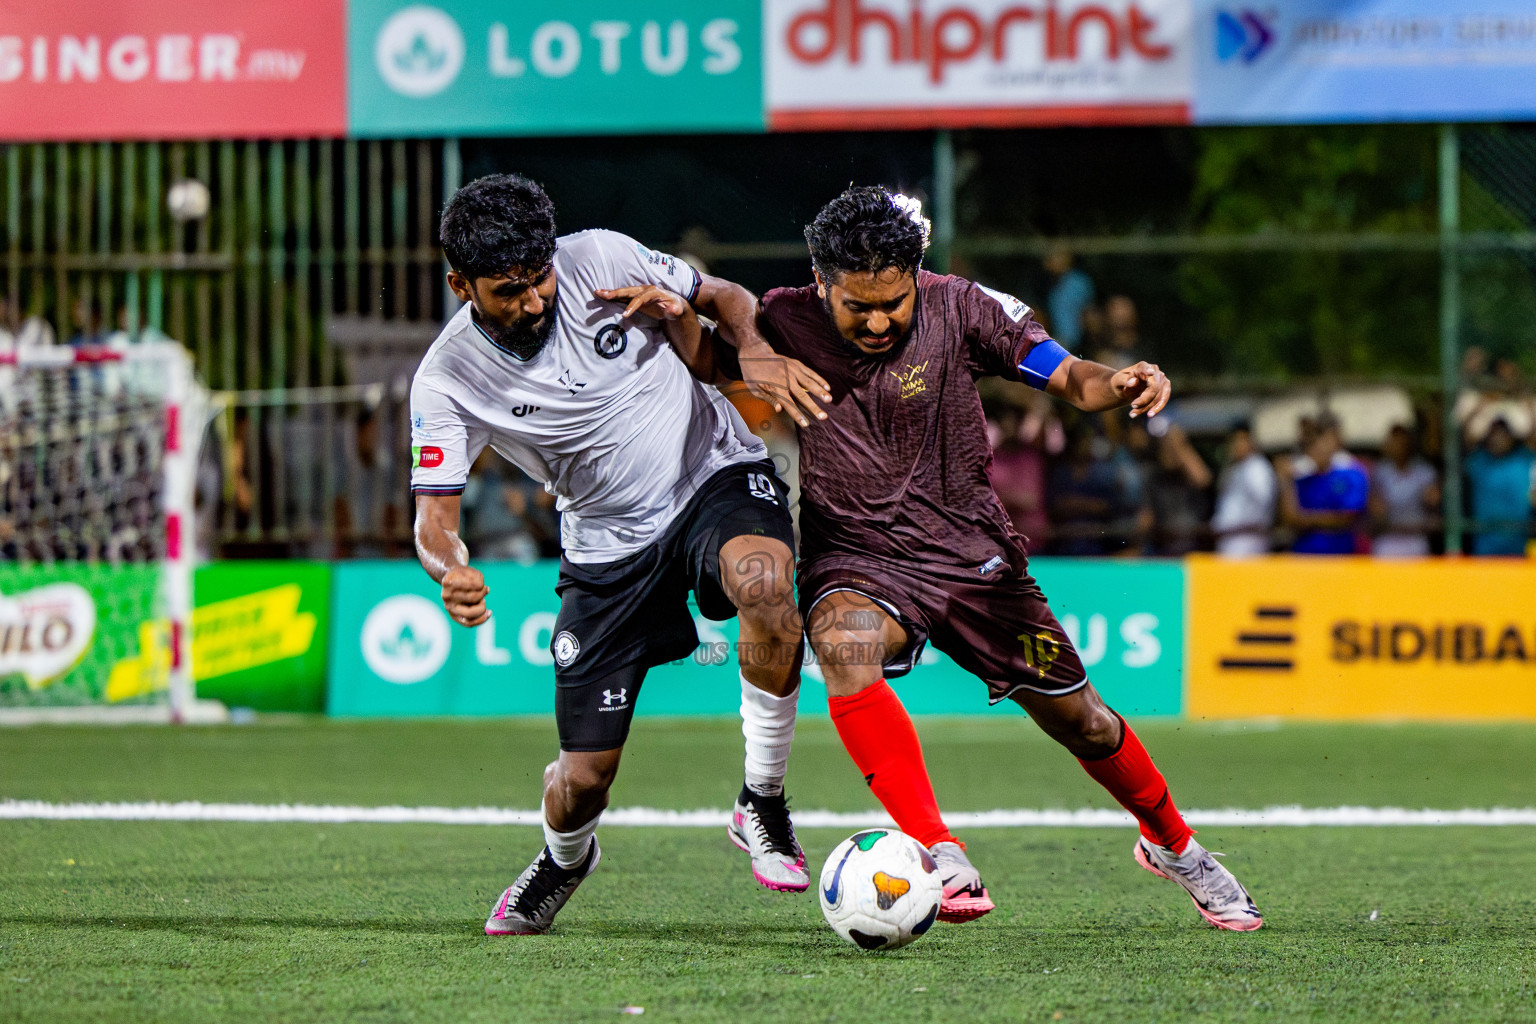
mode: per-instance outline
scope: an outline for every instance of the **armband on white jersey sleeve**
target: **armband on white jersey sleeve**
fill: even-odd
[[[467,480],[470,460],[468,431],[462,417],[449,401],[433,388],[425,387],[418,381],[412,387],[411,438],[412,451],[411,488],[414,495],[448,496],[462,494]]]
[[[1025,383],[1038,390],[1044,390],[1054,372],[1070,354],[1053,339],[1048,338],[1034,346],[1017,367]]]

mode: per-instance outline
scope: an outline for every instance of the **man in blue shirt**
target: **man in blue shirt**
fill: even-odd
[[[1507,420],[1498,417],[1490,425],[1482,446],[1467,457],[1466,464],[1472,518],[1483,528],[1471,538],[1470,548],[1473,555],[1523,556],[1526,552],[1533,507],[1536,502],[1536,455],[1528,447],[1519,444]]]
[[[1043,266],[1053,279],[1047,298],[1049,326],[1055,339],[1069,352],[1077,352],[1081,343],[1083,331],[1082,317],[1084,309],[1094,300],[1094,286],[1087,274],[1073,267],[1073,255],[1067,247],[1058,244],[1052,247],[1043,260]]]
[[[1369,478],[1360,463],[1343,448],[1339,424],[1329,416],[1318,421],[1316,434],[1308,444],[1303,455],[1294,461],[1282,460],[1280,467],[1282,475],[1292,477],[1281,486],[1281,499],[1285,522],[1298,532],[1292,547],[1293,552],[1311,554],[1350,554],[1356,551],[1354,532],[1366,509],[1369,495]]]

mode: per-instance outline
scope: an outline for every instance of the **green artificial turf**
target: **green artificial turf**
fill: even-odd
[[[770,894],[751,882],[744,858],[717,829],[604,828],[604,862],[545,937],[487,939],[479,930],[494,898],[539,847],[533,828],[294,824],[0,821],[0,1021],[615,1021],[624,1005],[644,1007],[646,1021],[757,1021],[1536,1021],[1536,828],[1206,828],[1200,835],[1252,889],[1268,921],[1257,934],[1219,933],[1203,926],[1185,894],[1133,865],[1131,829],[985,829],[964,834],[1000,909],[975,924],[942,927],[895,954],[867,954],[843,943],[823,924],[813,895]],[[236,729],[41,729],[0,731],[0,797],[56,800],[163,800],[536,806],[538,774],[554,748],[549,722],[345,723],[301,720]],[[1184,806],[1536,806],[1536,730],[1528,727],[1234,727],[1138,723]],[[920,722],[941,800],[950,808],[1111,806],[1074,763],[1021,720],[935,720]],[[734,722],[640,720],[614,798],[615,806],[726,807],[739,784],[740,737]],[[825,721],[805,722],[790,781],[796,806],[855,810],[874,806]],[[801,834],[814,867],[843,836],[820,828]]]

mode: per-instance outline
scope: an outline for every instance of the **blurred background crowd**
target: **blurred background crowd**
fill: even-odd
[[[992,482],[1032,554],[1178,556],[1202,550],[1237,558],[1276,552],[1414,557],[1444,552],[1444,434],[1438,398],[1417,401],[1403,388],[1376,386],[1183,399],[1153,420],[1129,420],[1122,414],[1084,415],[1024,387],[989,381],[984,387],[993,452]],[[1474,555],[1526,556],[1536,520],[1536,394],[1513,358],[1491,359],[1474,345],[1465,351],[1453,413],[1460,430],[1463,511],[1468,521],[1467,552]],[[1142,358],[1135,301],[1124,294],[1097,301],[1095,281],[1074,266],[1070,251],[1057,247],[1044,261],[1053,281],[1042,313],[1054,336],[1076,354],[1119,368]]]
[[[594,152],[589,138],[18,144],[0,149],[0,167],[17,183],[0,275],[0,351],[65,345],[123,348],[173,338],[191,353],[211,403],[198,472],[197,548],[202,558],[411,558],[407,389],[416,363],[456,305],[445,291],[435,217],[459,181],[514,168],[544,182],[556,204],[561,230],[612,227],[760,292],[810,280],[802,227],[848,181],[880,181],[924,198],[936,229],[927,265],[1018,295],[1072,353],[1118,367],[1147,358],[1174,380],[1175,401],[1152,422],[1080,414],[1016,384],[980,381],[994,439],[993,481],[1034,553],[1088,556],[1177,556],[1190,551],[1525,555],[1532,535],[1533,386],[1536,375],[1536,125],[1439,125],[1190,126],[623,137]],[[477,557],[528,561],[557,553],[559,520],[550,496],[490,453],[479,460],[464,501],[467,538]],[[744,400],[739,407],[793,479],[796,441],[789,424]],[[190,216],[117,197],[165,194],[169,182],[208,182],[209,201]],[[0,521],[24,477],[0,457]]]
[[[1073,556],[1179,556],[1202,550],[1237,558],[1275,552],[1413,557],[1444,552],[1445,440],[1440,399],[1384,384],[1185,396],[1174,373],[1176,399],[1161,417],[1135,421],[1121,413],[1083,414],[1023,385],[993,379],[980,382],[993,450],[992,482],[1031,553]],[[278,435],[243,408],[205,444],[199,477],[200,547],[211,556],[219,521],[239,532],[289,516],[323,466],[339,477],[328,511],[332,529],[310,541],[271,536],[242,553],[341,559],[409,557],[411,515],[399,380],[394,387],[364,387],[339,415],[284,417]],[[1470,346],[1464,352],[1453,415],[1459,430],[1467,554],[1526,557],[1536,533],[1536,393],[1517,361]],[[554,497],[488,448],[476,462],[464,497],[465,537],[479,557],[527,562],[559,555],[559,526]],[[1129,294],[1106,294],[1059,244],[1041,261],[1048,287],[1036,315],[1070,352],[1118,368],[1155,356],[1142,342],[1137,303]],[[83,304],[76,307],[68,344],[120,347],[165,337],[154,329],[131,324],[122,308],[111,332]],[[768,441],[784,474],[793,479],[796,465],[794,427],[745,394],[732,396],[749,423]],[[0,350],[61,343],[52,325],[40,317],[17,318],[0,303]]]

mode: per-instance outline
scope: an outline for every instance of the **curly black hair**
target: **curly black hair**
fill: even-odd
[[[824,206],[804,232],[810,249],[813,266],[825,281],[835,282],[844,274],[863,271],[876,272],[892,268],[904,273],[920,268],[927,241],[927,222],[916,216],[888,190],[879,186],[853,186]]]
[[[517,174],[496,174],[479,178],[461,187],[444,207],[439,232],[445,257],[452,268],[469,279],[498,276],[514,270],[539,275],[552,264],[556,247],[555,214],[553,205],[539,183]]]

